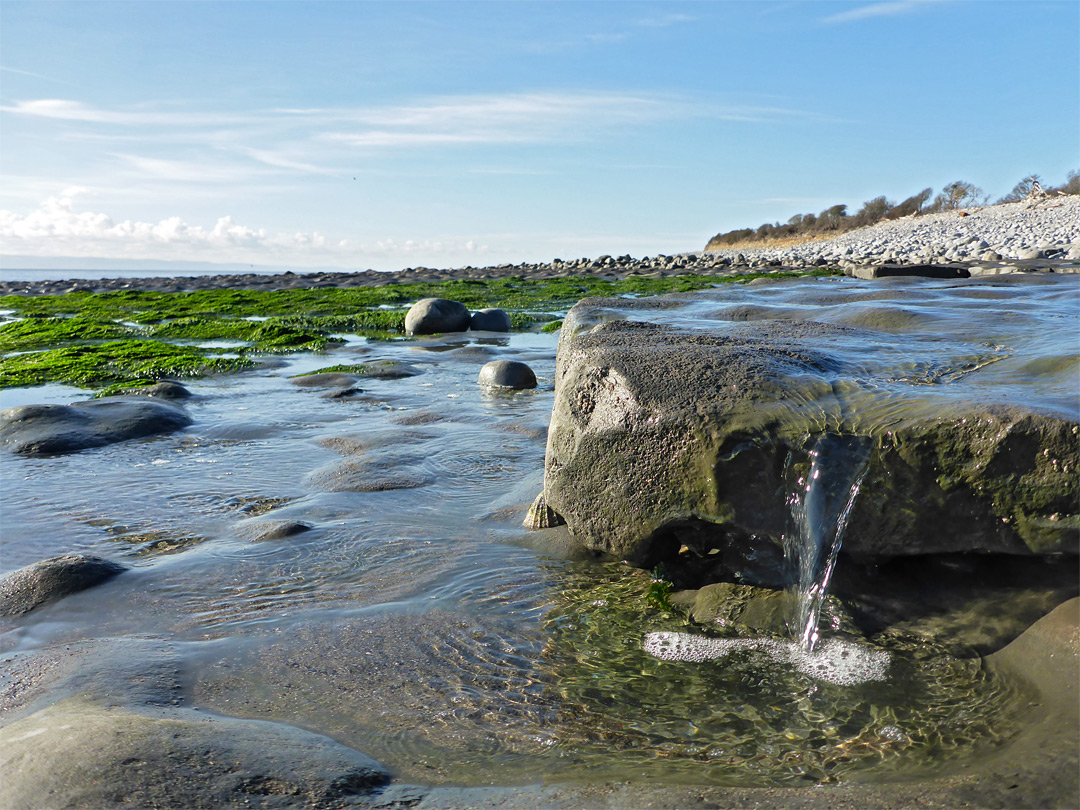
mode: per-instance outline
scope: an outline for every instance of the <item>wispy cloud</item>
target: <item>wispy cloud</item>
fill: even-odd
[[[571,93],[535,93],[445,98],[428,103],[349,111],[333,110],[290,111],[323,119],[331,125],[349,122],[353,129],[321,132],[319,138],[360,147],[419,147],[468,144],[527,143],[554,141],[607,127],[658,120],[678,113],[681,102],[667,97],[628,94]]]
[[[652,28],[661,28],[695,21],[695,17],[689,15],[678,13],[668,13],[652,17],[643,18],[636,21],[636,24],[641,27]]]
[[[948,0],[888,0],[861,6],[823,18],[822,22],[829,24],[840,24],[878,17],[883,17],[907,14],[932,4],[944,2]]]
[[[221,114],[197,112],[174,112],[152,109],[109,110],[90,106],[78,101],[63,99],[39,99],[26,101],[19,101],[12,105],[0,105],[0,112],[33,117],[87,123],[126,126],[181,126],[186,127],[225,126],[249,123],[254,119],[252,115]],[[260,115],[257,120],[266,120]]]
[[[69,86],[78,86],[77,84],[38,73],[30,71],[13,68],[8,66],[0,65],[0,72],[8,73],[35,78],[53,83]]]

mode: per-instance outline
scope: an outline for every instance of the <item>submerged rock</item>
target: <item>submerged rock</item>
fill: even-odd
[[[314,373],[291,378],[290,383],[295,386],[310,388],[336,388],[345,389],[356,383],[358,378],[355,374],[336,372],[328,372],[324,373]]]
[[[324,736],[276,722],[237,719],[184,708],[106,708],[78,699],[68,699],[14,722],[0,730],[0,766],[6,776],[0,785],[0,805],[6,808],[64,807],[68,808],[149,807],[221,808],[239,806],[261,808],[300,806],[307,808],[339,808],[352,797],[370,792],[390,781],[387,771],[370,757]]]
[[[153,397],[110,397],[65,405],[24,405],[0,412],[0,446],[22,455],[47,455],[67,453],[152,435],[176,431],[192,424],[193,420],[181,407]]]
[[[858,435],[870,442],[870,462],[844,541],[845,552],[866,558],[958,551],[1053,554],[1078,552],[1077,518],[1080,429],[1074,414],[1031,404],[1021,385],[1025,371],[966,384],[969,374],[995,359],[972,358],[969,341],[947,346],[918,337],[909,344],[891,328],[885,341],[877,332],[789,317],[732,323],[719,312],[712,321],[697,304],[695,326],[645,322],[677,319],[678,311],[614,299],[585,299],[572,309],[563,325],[558,350],[555,397],[546,452],[544,498],[585,546],[649,567],[687,545],[704,559],[733,545],[776,545],[788,524],[787,495],[806,472],[813,443],[822,434]]]
[[[72,554],[50,558],[19,569],[7,575],[0,583],[0,616],[20,616],[41,606],[97,585],[126,570],[126,566],[97,556],[82,554]]]
[[[460,332],[468,330],[471,318],[468,309],[460,302],[439,298],[427,298],[419,301],[408,310],[405,320],[405,329],[407,333],[420,335],[450,332]]]

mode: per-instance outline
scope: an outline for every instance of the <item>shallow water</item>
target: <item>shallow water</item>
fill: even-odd
[[[546,428],[552,405],[556,335],[529,333],[349,345],[322,355],[296,355],[241,375],[191,382],[193,426],[178,433],[58,457],[2,459],[3,572],[67,551],[91,552],[126,562],[133,569],[106,584],[44,608],[14,623],[3,635],[4,655],[21,656],[89,639],[147,639],[164,643],[183,661],[191,704],[228,715],[278,719],[333,736],[383,761],[403,780],[427,783],[514,784],[553,780],[658,778],[681,782],[755,784],[888,778],[956,769],[1015,734],[1028,697],[1023,686],[990,676],[975,658],[956,658],[930,645],[892,642],[886,678],[848,685],[823,681],[751,646],[702,662],[661,660],[642,648],[651,632],[700,632],[684,616],[649,601],[650,574],[555,551],[559,532],[526,532],[520,523],[541,485]],[[858,332],[845,356],[898,397],[925,378],[946,396],[953,375],[980,375],[996,393],[1076,410],[1076,283],[890,284],[828,279],[734,288],[660,316],[696,322],[695,313],[747,307],[839,323],[862,311],[918,325],[901,339],[884,329]],[[424,373],[401,380],[360,380],[358,396],[335,400],[289,383],[288,376],[335,364],[383,359],[406,361]],[[489,359],[522,359],[534,368],[541,384],[535,391],[497,393],[475,385],[480,366]],[[26,401],[71,401],[71,389],[47,388],[3,393],[3,407]],[[311,530],[285,538],[253,541],[268,521],[304,521]],[[1016,325],[989,337],[977,329],[977,313],[991,307]],[[366,491],[326,491],[342,474]],[[916,344],[933,346],[941,365],[927,367]]]

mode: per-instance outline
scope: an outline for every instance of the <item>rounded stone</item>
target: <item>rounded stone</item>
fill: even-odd
[[[14,571],[0,581],[0,616],[11,617],[22,615],[44,605],[95,586],[126,570],[126,566],[97,556],[85,554],[70,554],[47,559]]]
[[[536,387],[537,381],[534,373],[529,366],[522,362],[501,360],[487,363],[481,368],[478,378],[478,384],[488,386],[516,389],[527,389]]]
[[[410,334],[429,334],[466,331],[469,327],[471,318],[468,309],[460,302],[439,298],[427,298],[419,301],[410,308],[405,317],[405,331]]]
[[[512,329],[510,317],[504,310],[496,308],[487,308],[476,311],[472,316],[469,328],[474,331],[508,332]]]

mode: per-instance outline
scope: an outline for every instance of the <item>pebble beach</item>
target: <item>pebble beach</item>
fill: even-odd
[[[831,266],[859,276],[860,270],[883,264],[930,264],[960,267],[972,276],[1038,271],[1075,272],[1080,269],[1080,196],[1063,196],[1035,202],[1021,202],[909,217],[843,233],[831,239],[806,242],[788,247],[759,247],[638,257],[627,255],[528,263],[442,269],[415,267],[393,272],[375,271],[213,275],[186,277],[115,278],[94,280],[0,281],[0,294],[60,294],[70,292],[106,292],[131,289],[173,292],[227,288],[269,290],[326,287],[355,288],[395,283],[434,282],[461,279],[490,279],[511,276],[538,279],[585,275],[619,278],[635,275],[666,276],[696,274],[704,275],[794,271]]]

